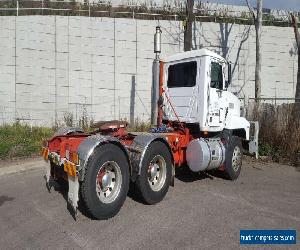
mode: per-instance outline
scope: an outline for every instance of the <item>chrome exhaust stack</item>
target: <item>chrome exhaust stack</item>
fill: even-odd
[[[152,69],[152,79],[151,100],[151,125],[153,126],[157,125],[157,115],[158,111],[157,104],[159,97],[159,64],[161,49],[161,34],[162,32],[160,26],[156,26],[156,31],[154,35],[154,48],[155,58],[153,62]]]

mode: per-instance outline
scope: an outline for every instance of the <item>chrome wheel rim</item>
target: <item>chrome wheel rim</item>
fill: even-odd
[[[107,161],[102,165],[98,171],[96,179],[96,192],[98,197],[100,201],[107,204],[113,202],[118,196],[120,192],[122,183],[122,177],[121,170],[119,166],[116,162],[112,161]]]
[[[233,151],[232,162],[232,167],[235,172],[237,172],[241,166],[242,164],[242,154],[240,148],[241,147],[236,146]]]
[[[156,155],[151,161],[148,167],[148,181],[150,188],[154,191],[160,191],[163,186],[166,180],[166,171],[167,173],[166,163],[163,157],[159,155]]]

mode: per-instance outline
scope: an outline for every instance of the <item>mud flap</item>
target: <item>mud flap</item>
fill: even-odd
[[[255,154],[256,159],[258,159],[259,156],[258,151],[259,150],[258,143],[259,129],[259,125],[258,121],[250,121],[250,134],[249,149],[249,153],[251,154]]]
[[[174,186],[174,184],[175,180],[174,182],[175,176],[175,168],[173,163],[172,167],[172,171],[171,182],[170,184],[173,188]]]
[[[68,183],[69,187],[68,194],[68,209],[71,213],[74,219],[76,220],[77,212],[79,197],[79,183],[78,176],[72,176],[68,175]]]
[[[45,177],[44,175],[46,182],[46,187],[49,193],[51,192],[51,189],[53,185],[53,181],[54,181],[51,175],[51,164],[47,164],[45,168]]]

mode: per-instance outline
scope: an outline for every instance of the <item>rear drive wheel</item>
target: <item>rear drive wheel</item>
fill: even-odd
[[[129,184],[129,168],[127,159],[123,151],[117,146],[113,144],[106,144],[96,149],[93,157],[89,161],[87,166],[84,180],[81,187],[82,189],[82,197],[85,204],[90,213],[97,219],[107,219],[117,214],[125,201],[128,192]]]
[[[171,182],[172,172],[172,162],[171,155],[166,145],[161,142],[157,141],[150,144],[145,154],[142,164],[141,174],[137,177],[137,186],[144,201],[148,204],[154,204],[161,201],[165,196],[168,191]]]
[[[241,140],[239,137],[233,136],[228,143],[227,152],[226,150],[225,169],[225,175],[227,179],[233,180],[237,179],[240,174],[241,169],[242,165],[242,155],[243,157],[242,144]]]

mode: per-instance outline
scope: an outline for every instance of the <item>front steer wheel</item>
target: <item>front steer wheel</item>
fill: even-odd
[[[127,159],[123,151],[117,146],[113,144],[104,144],[95,150],[94,154],[87,164],[84,180],[81,187],[82,197],[85,205],[91,215],[98,219],[107,219],[112,217],[118,213],[122,206],[126,198],[129,187],[129,168]]]
[[[237,179],[240,174],[241,169],[242,165],[242,157],[243,155],[241,138],[234,136],[230,138],[226,152],[225,165],[225,177],[230,180],[234,180]]]
[[[172,172],[172,162],[171,155],[166,145],[159,141],[155,141],[150,144],[145,154],[142,164],[141,172],[137,180],[137,186],[140,193],[144,201],[148,204],[154,204],[161,201],[165,196],[168,191],[171,182]]]

